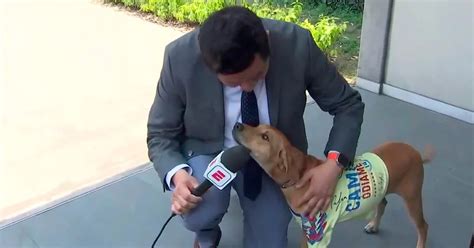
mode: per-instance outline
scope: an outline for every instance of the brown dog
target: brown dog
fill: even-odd
[[[423,164],[429,162],[433,155],[432,150],[428,148],[424,157],[410,145],[392,142],[377,146],[372,152],[374,157],[380,161],[387,176],[387,180],[380,179],[377,183],[384,185],[378,189],[383,189],[383,195],[379,196],[376,202],[355,211],[360,217],[370,210],[374,213],[365,228],[367,233],[376,233],[386,205],[385,195],[395,193],[403,198],[409,213],[416,226],[418,234],[417,248],[424,248],[426,242],[428,227],[423,215],[422,198],[422,188],[424,173]],[[236,141],[250,150],[252,156],[275,182],[279,184],[288,203],[295,216],[302,212],[305,206],[296,207],[296,203],[299,197],[305,193],[309,185],[305,185],[300,188],[293,187],[306,171],[324,162],[316,157],[305,154],[294,147],[280,131],[268,125],[261,125],[252,127],[238,122],[234,127],[233,134]],[[347,217],[336,216],[336,220],[330,223],[321,217],[328,217],[319,213],[318,223],[313,224],[313,237],[322,236],[328,236],[325,244],[309,242],[307,229],[302,242],[302,247],[312,246],[317,247],[328,245],[330,241],[331,232],[323,232],[327,226],[353,218],[353,216]],[[371,194],[370,192],[365,192],[365,188],[372,190],[377,189],[378,185],[364,186],[364,193],[357,187],[358,192],[350,193],[349,197],[334,196],[330,209],[334,206],[348,209],[355,208],[350,199],[361,199],[362,194]],[[363,168],[356,167],[352,169],[362,180],[368,176],[361,175]],[[352,179],[350,174],[346,174],[347,178]],[[340,179],[337,187],[339,187],[342,180]],[[372,179],[376,181],[375,177],[372,173]],[[349,185],[357,183],[353,180]],[[343,186],[347,191],[347,184]],[[319,241],[325,237],[320,237]]]

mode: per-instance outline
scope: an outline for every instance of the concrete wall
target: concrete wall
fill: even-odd
[[[467,122],[474,123],[474,53],[473,49],[474,45],[473,34],[474,27],[473,0],[366,0],[364,10],[359,59],[357,85],[361,88],[400,99],[420,106]]]
[[[453,105],[467,110],[474,111],[473,96],[473,83],[474,79],[473,64],[473,0],[394,0],[392,22],[387,59],[386,83],[390,85]]]
[[[360,42],[360,53],[358,67],[358,76],[367,80],[378,83],[383,81],[384,73],[384,64],[386,55],[385,51],[388,40],[387,36],[389,31],[390,19],[392,0],[366,0],[363,14],[362,33],[361,37],[363,37]],[[378,87],[377,89],[374,91],[378,91]]]

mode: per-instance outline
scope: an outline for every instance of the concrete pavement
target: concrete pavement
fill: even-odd
[[[55,1],[51,0],[11,1],[2,0],[0,4],[0,223],[36,208],[76,193],[80,190],[103,182],[133,168],[148,162],[145,139],[147,114],[153,99],[161,65],[164,46],[184,32],[173,28],[164,27],[148,22],[124,12],[86,0]]]

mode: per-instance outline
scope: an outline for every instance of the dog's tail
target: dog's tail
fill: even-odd
[[[433,146],[429,144],[425,146],[425,149],[422,156],[422,160],[424,164],[426,164],[431,162],[435,155],[435,151]]]

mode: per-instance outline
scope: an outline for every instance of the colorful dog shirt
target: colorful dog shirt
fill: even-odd
[[[373,217],[377,205],[385,196],[388,185],[389,175],[384,162],[375,153],[365,153],[360,156],[356,157],[352,166],[344,170],[336,186],[331,205],[326,212],[320,212],[313,218],[306,217],[293,212],[293,216],[306,234],[308,241],[308,247],[313,248],[327,247],[330,243],[333,229],[336,223],[355,218],[364,218],[369,219]]]

